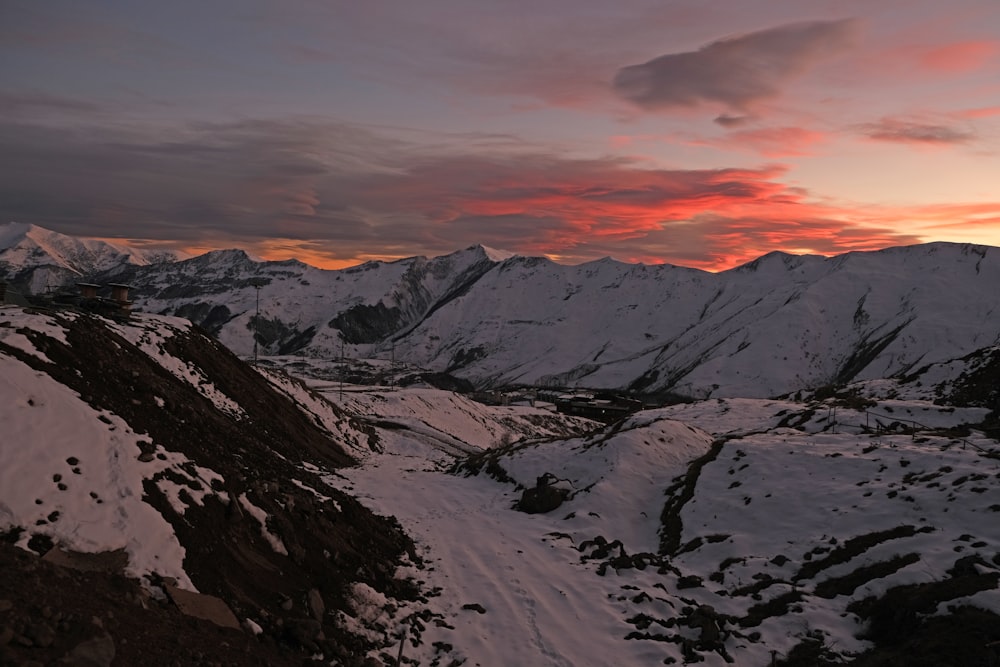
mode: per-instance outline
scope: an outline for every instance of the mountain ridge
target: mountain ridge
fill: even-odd
[[[191,257],[179,251],[141,249],[100,239],[82,238],[65,235],[31,224],[11,222],[0,226],[0,274],[6,273],[8,280],[34,293],[42,292],[91,274],[112,269],[121,264],[147,265],[179,261]]]
[[[525,257],[474,246],[435,258],[415,257],[386,262],[372,261],[347,269],[325,270],[295,261],[258,262],[239,250],[216,251],[188,260],[151,265],[122,263],[89,276],[97,282],[129,282],[137,309],[190,318],[244,357],[257,347],[264,354],[391,359],[428,370],[455,374],[483,388],[515,384],[603,388],[653,394],[667,392],[697,397],[732,396],[776,396],[824,385],[903,375],[928,364],[944,363],[1000,342],[996,321],[1000,300],[993,287],[1000,279],[1000,253],[991,246],[937,242],[825,257],[774,252],[719,274],[670,265],[627,264],[608,258],[570,267],[543,257]]]
[[[1000,347],[894,379],[885,378],[778,399],[718,398],[643,410],[610,425],[524,404],[492,406],[418,383],[390,387],[344,382],[342,360],[276,356],[251,366],[186,320],[144,313],[113,320],[78,309],[2,307],[0,311],[0,417],[5,428],[0,453],[0,562],[0,664],[57,663],[100,648],[101,664],[299,664],[317,660],[351,666],[404,663],[414,665],[590,664],[893,665],[952,667],[995,663],[1000,632],[1000,479],[996,401]],[[192,600],[229,611],[221,616],[199,615]],[[351,363],[388,368],[383,359]]]

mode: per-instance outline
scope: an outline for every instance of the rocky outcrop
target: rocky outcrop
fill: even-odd
[[[524,489],[521,497],[516,506],[517,510],[530,514],[546,513],[557,509],[570,495],[571,487],[547,472],[546,474],[537,478],[535,487]]]

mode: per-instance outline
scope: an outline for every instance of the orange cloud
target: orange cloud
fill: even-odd
[[[0,136],[12,157],[2,179],[10,189],[27,194],[2,201],[3,218],[45,225],[57,220],[60,232],[109,237],[141,230],[149,243],[198,251],[239,246],[268,259],[297,258],[332,269],[371,259],[393,259],[414,255],[438,255],[479,243],[528,255],[546,255],[577,263],[605,256],[723,270],[773,250],[827,254],[943,239],[1000,243],[1000,206],[992,203],[895,209],[829,202],[784,182],[788,168],[775,164],[756,168],[656,169],[645,160],[609,157],[580,160],[559,153],[471,146],[419,147],[363,134],[350,127],[251,122],[204,127],[194,137],[152,142],[146,134],[68,132],[41,126],[0,126]],[[778,128],[769,134],[762,131],[735,132],[737,138],[752,143],[809,142],[817,137],[793,128]],[[931,126],[912,123],[901,128],[909,138]],[[340,150],[317,151],[321,139]],[[48,157],[43,161],[28,159],[38,152]],[[872,130],[900,129],[883,123]]]
[[[384,252],[374,253],[344,253],[342,248],[323,242],[286,238],[278,238],[261,241],[253,246],[253,254],[268,261],[278,261],[295,259],[315,267],[326,269],[343,269],[373,260],[390,261],[412,256],[412,252],[403,251],[395,253],[388,249]]]
[[[786,126],[744,130],[732,132],[720,138],[705,141],[706,144],[749,151],[771,159],[804,156],[812,154],[811,148],[827,141],[827,134],[803,128]]]
[[[727,270],[775,250],[796,254],[830,255],[942,239],[987,242],[991,233],[1000,236],[1000,205],[986,203],[914,208],[866,206],[818,201],[806,191],[781,183],[786,168],[776,165],[754,169],[670,170],[642,169],[628,159],[574,160],[538,155],[501,158],[454,156],[426,160],[402,173],[357,179],[349,184],[354,207],[367,212],[377,236],[347,239],[345,243],[304,239],[309,227],[294,217],[287,222],[294,235],[258,242],[252,252],[267,259],[296,258],[322,268],[342,268],[372,259],[392,260],[416,254],[438,254],[478,243],[503,248],[525,255],[542,255],[573,264],[608,255],[629,262],[668,263],[715,271]],[[324,209],[321,200],[316,206],[317,215]]]
[[[946,73],[953,74],[977,70],[983,67],[995,56],[1000,52],[1000,42],[993,40],[978,40],[959,42],[935,48],[922,54],[919,61],[925,68]]]
[[[1000,116],[1000,106],[990,106],[964,110],[958,113],[957,115],[962,118],[971,119],[986,118],[996,116]]]
[[[670,170],[643,169],[626,160],[564,160],[534,156],[503,162],[465,158],[460,160],[443,159],[397,177],[384,179],[362,194],[365,199],[420,213],[433,222],[432,231],[453,240],[454,247],[481,242],[525,254],[558,257],[560,261],[577,262],[608,255],[627,261],[666,262],[712,270],[728,269],[776,249],[794,253],[830,254],[920,242],[918,234],[896,228],[891,215],[873,216],[861,209],[816,202],[806,192],[780,182],[786,168],[775,165],[756,169]],[[772,137],[776,142],[783,134],[777,132]],[[807,136],[790,131],[789,137]]]

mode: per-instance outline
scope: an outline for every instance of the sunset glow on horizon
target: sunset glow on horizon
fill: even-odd
[[[1000,4],[989,1],[891,3],[752,0],[709,6],[702,2],[491,1],[359,4],[263,0],[192,3],[108,2],[95,5],[63,1],[12,4],[0,10],[8,36],[0,45],[1,221],[32,223],[64,233],[192,252],[237,247],[266,260],[295,258],[321,268],[343,268],[367,261],[443,255],[475,244],[576,264],[609,256],[625,262],[667,263],[713,271],[727,270],[772,251],[826,255],[935,241],[1000,245]]]

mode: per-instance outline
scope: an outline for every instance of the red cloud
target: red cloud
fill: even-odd
[[[925,68],[947,73],[958,73],[971,71],[979,69],[1000,52],[1000,42],[993,40],[980,40],[953,43],[933,49],[924,53],[919,60]]]
[[[396,173],[342,175],[335,191],[260,188],[269,196],[281,192],[280,202],[296,201],[306,193],[311,215],[285,215],[273,239],[261,243],[254,251],[265,258],[282,259],[293,256],[327,268],[339,268],[370,259],[393,259],[414,254],[438,254],[478,242],[528,255],[545,255],[567,262],[582,262],[609,255],[625,261],[663,262],[715,271],[730,269],[774,250],[798,254],[828,255],[922,242],[933,229],[946,235],[946,225],[953,225],[952,239],[1000,227],[1000,206],[991,204],[924,207],[919,209],[840,205],[816,201],[807,192],[781,183],[785,170],[781,165],[750,169],[686,170],[644,169],[639,162],[620,159],[575,160],[551,155],[492,156],[427,156]],[[314,219],[322,220],[331,198],[357,212],[371,227],[342,232],[346,238],[337,244],[307,239]]]
[[[993,106],[991,107],[985,107],[963,110],[956,115],[961,118],[972,119],[985,118],[995,116],[1000,116],[1000,106]]]
[[[124,230],[142,229],[146,238],[202,250],[238,246],[275,260],[297,255],[323,266],[343,266],[367,259],[442,254],[475,243],[580,262],[604,256],[669,262],[719,271],[773,250],[827,254],[942,238],[981,241],[1000,227],[999,204],[914,210],[834,205],[784,183],[786,168],[652,169],[642,160],[620,158],[574,159],[555,153],[523,153],[506,144],[454,145],[435,150],[387,140],[350,126],[247,122],[201,127],[197,133],[150,139],[149,133],[117,131],[70,132],[40,125],[0,124],[0,139],[11,159],[0,165],[0,180],[26,196],[1,201],[0,216],[45,225],[58,221],[67,233],[112,237]],[[790,137],[808,137],[798,132],[777,131],[771,138]],[[748,134],[743,138],[762,142],[768,135]]]
[[[827,137],[824,133],[797,127],[772,127],[732,132],[721,138],[705,142],[714,145],[751,151],[772,159],[810,155],[812,147],[826,141]]]
[[[894,230],[888,219],[865,220],[858,211],[812,202],[805,192],[780,183],[785,168],[698,170],[650,170],[624,160],[569,160],[535,156],[501,162],[472,158],[438,160],[402,175],[381,179],[363,194],[367,205],[383,204],[421,214],[457,246],[480,242],[527,254],[542,254],[568,261],[584,261],[608,255],[631,261],[667,262],[713,270],[727,269],[776,249],[797,253],[827,254],[919,242],[917,235]]]

